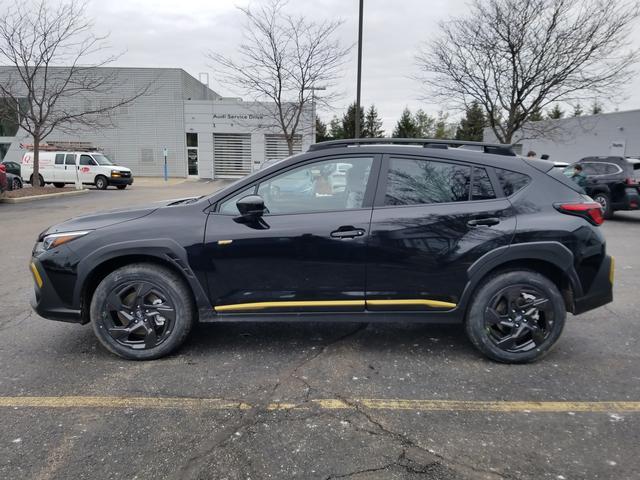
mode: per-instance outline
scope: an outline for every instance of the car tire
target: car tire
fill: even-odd
[[[44,179],[40,173],[39,176],[39,185],[40,187],[44,187],[45,185]],[[30,177],[29,182],[33,187],[33,173]]]
[[[128,186],[126,185],[117,185],[117,189],[122,190],[123,190]]]
[[[186,339],[194,323],[196,310],[188,286],[180,276],[171,270],[154,264],[140,263],[122,267],[107,275],[96,288],[90,303],[90,317],[94,332],[101,344],[109,351],[125,359],[138,360],[151,360],[165,356],[176,350]]]
[[[613,209],[612,209],[610,196],[606,193],[602,192],[598,192],[593,196],[593,200],[597,202],[602,206],[603,212],[603,217],[606,219],[611,219],[613,216]]]
[[[468,312],[465,324],[467,335],[477,349],[492,360],[505,363],[528,363],[538,360],[548,353],[558,339],[564,327],[566,316],[565,304],[563,298],[555,284],[546,277],[534,271],[526,270],[504,271],[493,276],[480,287],[474,295]]]
[[[53,186],[54,185],[57,188],[61,188],[65,187],[65,183],[59,182],[54,182]]]
[[[12,180],[10,191],[11,190],[18,190],[22,188],[23,188],[23,186],[22,181],[18,178],[17,177]]]
[[[103,175],[99,175],[95,177],[94,183],[97,189],[102,190],[106,189],[108,185],[108,180]]]

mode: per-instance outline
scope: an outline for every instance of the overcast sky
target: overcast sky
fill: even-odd
[[[197,78],[200,72],[209,72],[211,87],[222,95],[228,96],[234,94],[216,82],[216,75],[204,53],[210,49],[232,56],[242,38],[244,18],[235,6],[246,6],[249,1],[235,0],[104,0],[90,2],[88,14],[95,18],[98,32],[110,32],[109,42],[115,51],[126,51],[114,66],[167,67],[181,67]],[[413,111],[420,106],[434,115],[440,107],[419,99],[425,95],[419,83],[411,78],[417,73],[414,58],[417,48],[436,33],[438,21],[446,19],[450,16],[464,14],[466,1],[462,0],[365,0],[364,19],[362,101],[365,106],[374,102],[384,121],[384,128],[390,133],[403,108],[408,105]],[[313,19],[321,19],[329,16],[345,20],[339,32],[345,46],[357,41],[357,0],[291,0],[288,7]],[[318,113],[327,122],[333,114],[341,115],[351,101],[355,100],[356,68],[356,49],[344,69],[340,84],[344,97],[336,102],[334,111]],[[620,111],[640,107],[640,80],[629,86],[628,99],[619,105]],[[613,110],[617,105],[605,105],[608,111]],[[253,0],[252,4],[259,4],[260,0]],[[640,46],[640,36],[635,44]]]

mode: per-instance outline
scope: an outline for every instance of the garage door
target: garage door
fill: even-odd
[[[251,173],[251,134],[213,134],[214,150],[214,178],[238,178]]]
[[[284,159],[290,155],[285,137],[283,135],[267,134],[265,137],[265,160],[268,161]],[[300,153],[302,149],[301,135],[294,136],[293,153]]]

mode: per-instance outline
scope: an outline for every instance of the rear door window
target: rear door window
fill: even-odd
[[[471,200],[487,200],[496,198],[495,192],[488,175],[486,169],[478,167],[473,167],[473,183]]]
[[[65,164],[68,165],[76,165],[75,158],[75,154],[67,154],[65,158]]]
[[[467,166],[423,159],[391,158],[389,162],[389,167],[384,205],[391,206],[411,205],[468,201],[470,197],[471,167]]]

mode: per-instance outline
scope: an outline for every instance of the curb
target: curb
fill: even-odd
[[[87,189],[82,189],[84,190],[79,190],[67,192],[61,192],[41,195],[13,198],[0,198],[0,203],[16,204],[49,199],[58,197],[78,195],[87,193],[90,191]]]

